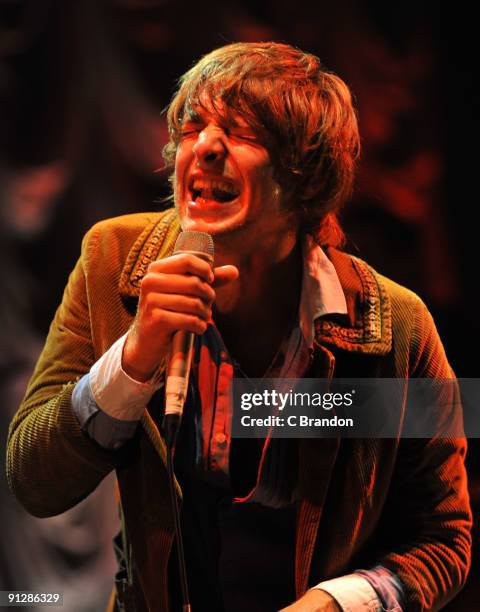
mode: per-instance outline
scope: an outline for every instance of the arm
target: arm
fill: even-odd
[[[455,595],[465,582],[470,564],[471,530],[471,517],[464,460],[466,451],[466,439],[442,437],[441,433],[433,439],[401,439],[399,446],[398,455],[388,500],[383,515],[384,552],[378,561],[398,576],[404,586],[407,610],[436,610],[443,606]],[[410,342],[410,378],[452,379],[454,375],[450,367],[432,318],[424,304],[417,297],[412,308],[413,324]],[[459,406],[458,386],[448,385],[450,396],[441,400],[442,412],[438,414],[438,432],[442,431]]]
[[[9,485],[22,503],[33,515],[50,516],[65,511],[91,492],[108,472],[128,461],[130,448],[127,444],[119,450],[106,450],[92,440],[82,426],[85,424],[72,407],[72,395],[76,382],[89,371],[96,358],[93,336],[97,336],[97,346],[105,346],[104,328],[109,330],[109,339],[113,330],[122,330],[115,314],[119,309],[118,295],[115,303],[111,293],[117,291],[115,272],[104,266],[112,248],[111,237],[103,235],[99,226],[90,231],[83,242],[82,255],[70,278],[61,303],[23,402],[11,423],[7,460]],[[201,333],[211,313],[210,307],[215,294],[208,283],[199,280],[213,274],[206,262],[185,254],[152,263],[142,285],[138,314],[126,340],[130,340],[123,364],[125,371],[138,380],[147,380],[157,370],[167,354],[172,333],[180,328]],[[101,379],[97,377],[97,384],[94,390],[95,399],[102,410],[110,410],[103,400],[109,394]],[[120,405],[121,413],[110,415],[121,419],[138,419],[146,405],[136,406],[131,414]],[[215,270],[220,283],[232,276],[233,270],[226,267]],[[94,277],[97,284],[87,285],[86,278]],[[96,321],[97,325],[94,333],[90,322]],[[101,237],[104,246],[103,252],[99,247]],[[113,333],[113,340],[123,331]]]
[[[87,372],[94,361],[94,355],[84,268],[85,256],[89,249],[95,248],[95,235],[89,232],[83,243],[82,255],[70,277],[60,306],[52,323],[44,349],[40,357],[22,403],[10,426],[7,454],[7,475],[11,489],[22,503],[32,514],[43,517],[58,514],[73,506],[89,494],[108,473],[122,460],[122,456],[101,449],[83,433],[71,406],[71,396],[77,379]]]
[[[368,550],[359,562],[360,567],[382,566],[384,571],[389,570],[399,586],[397,602],[405,610],[435,610],[442,606],[457,593],[466,579],[470,561],[470,535],[471,519],[464,466],[465,440],[437,437],[433,439],[403,439],[398,442],[397,458],[388,496],[375,536],[376,548]],[[431,317],[424,305],[415,297],[407,301],[403,295],[400,304],[396,304],[395,312],[401,312],[400,321],[394,320],[394,336],[397,346],[405,346],[402,362],[407,355],[410,360],[405,370],[412,377],[425,378],[452,379],[453,375]],[[438,388],[452,392],[448,402],[442,397],[441,405],[447,407],[438,416],[439,429],[448,425],[458,406],[457,387],[452,384]],[[385,601],[385,576],[380,576],[380,582],[371,580],[372,569],[365,569],[353,574],[368,580],[386,609],[396,609],[394,600]],[[319,589],[329,590],[342,607],[350,574],[319,585]],[[288,610],[312,610],[315,596],[310,591]],[[344,609],[360,610],[365,601],[360,596],[355,604],[351,599]]]

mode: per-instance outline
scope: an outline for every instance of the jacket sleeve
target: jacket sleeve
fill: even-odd
[[[83,240],[82,254],[70,277],[60,306],[51,325],[45,346],[41,354],[21,405],[11,423],[7,448],[7,478],[12,491],[29,512],[40,517],[51,516],[65,511],[87,496],[111,470],[121,462],[123,457],[122,451],[115,452],[102,449],[83,432],[75,415],[72,411],[71,397],[76,381],[89,370],[94,362],[94,354],[84,264],[89,251],[96,248],[96,233],[92,229]]]
[[[395,518],[385,528],[384,550],[392,550],[379,561],[396,574],[405,586],[406,610],[419,611],[436,610],[442,607],[455,595],[465,582],[470,564],[471,537],[470,533],[472,521],[464,462],[466,450],[466,438],[443,437],[441,433],[437,437],[430,439],[401,439],[396,466],[388,502],[389,511],[384,514]],[[432,318],[423,303],[417,297],[410,346],[410,378],[425,378],[452,379],[453,375]],[[460,403],[458,385],[445,385],[451,391],[447,403],[443,396],[441,404],[446,412],[458,410]],[[439,414],[439,431],[452,415]]]

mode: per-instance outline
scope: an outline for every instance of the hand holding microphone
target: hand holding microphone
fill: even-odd
[[[211,260],[207,255],[207,260],[198,255],[197,247],[183,249],[170,257],[153,262],[149,267],[141,285],[139,304],[134,323],[128,334],[123,353],[122,364],[124,371],[134,379],[143,382],[150,379],[170,353],[173,337],[177,331],[203,334],[211,317],[211,308],[216,295],[213,287],[224,284],[237,278],[238,272],[234,266],[224,266],[213,269],[213,250]],[[179,236],[187,236],[197,232],[184,232]],[[180,245],[185,243],[183,237]]]

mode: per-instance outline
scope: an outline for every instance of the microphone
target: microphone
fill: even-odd
[[[180,330],[174,333],[167,370],[165,396],[165,410],[163,423],[164,435],[167,443],[170,447],[174,446],[179,429],[188,388],[188,384],[193,350],[194,333]],[[213,267],[214,257],[214,247],[212,237],[204,232],[186,231],[181,233],[177,239],[173,253],[188,253],[196,255],[206,261]]]

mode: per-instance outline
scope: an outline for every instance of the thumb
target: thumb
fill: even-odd
[[[212,286],[215,288],[221,287],[237,279],[239,275],[238,268],[232,265],[224,265],[214,269],[214,275],[215,277]]]

